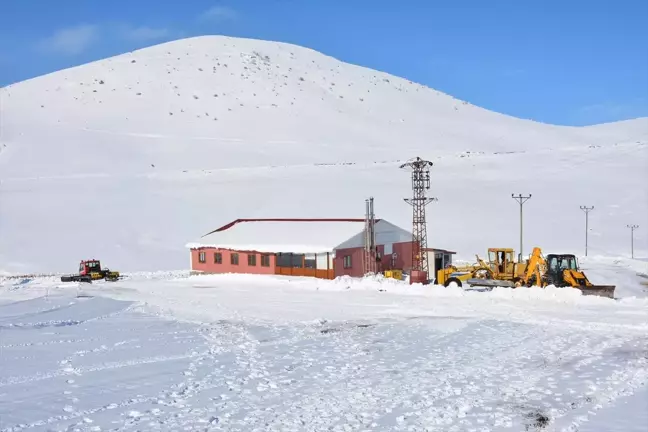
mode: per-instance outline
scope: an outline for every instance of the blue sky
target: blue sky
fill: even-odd
[[[173,39],[208,34],[217,34],[275,40],[306,46],[348,62],[381,70],[419,82],[479,106],[518,117],[556,124],[582,125],[648,116],[648,0],[407,0],[403,1],[361,0],[195,0],[187,1],[153,0],[0,0],[0,86],[72,66]]]

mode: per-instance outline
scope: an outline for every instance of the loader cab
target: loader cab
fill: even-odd
[[[548,270],[552,273],[557,272],[561,272],[565,270],[574,270],[578,271],[579,269],[577,260],[575,256],[570,254],[560,255],[551,254],[547,256]]]
[[[491,248],[488,250],[489,262],[492,271],[496,274],[503,273],[513,273],[514,257],[514,252],[512,249],[496,248]]]
[[[549,254],[546,259],[547,263],[547,275],[549,280],[557,286],[563,286],[565,283],[565,270],[572,270],[578,272],[579,270],[577,259],[573,254],[564,254],[560,255],[554,254]]]

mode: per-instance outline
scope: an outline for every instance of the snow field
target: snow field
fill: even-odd
[[[638,299],[589,303],[585,297],[565,303],[554,296],[532,301],[489,293],[443,296],[436,293],[404,295],[392,281],[363,281],[365,288],[343,286],[345,281],[329,282],[330,290],[305,279],[215,276],[132,280],[83,288],[77,298],[77,287],[55,283],[1,291],[23,301],[0,305],[0,347],[6,367],[0,374],[0,413],[0,431],[77,430],[168,430],[287,431],[318,430],[435,431],[576,430],[583,425],[597,425],[597,414],[644,393],[648,371],[646,352],[647,311]],[[40,296],[47,285],[47,296]]]
[[[209,231],[240,217],[362,217],[364,198],[375,196],[377,215],[406,229],[411,226],[411,208],[401,199],[409,194],[409,174],[398,168],[398,163],[369,164],[359,165],[286,167],[213,171],[152,173],[140,176],[110,176],[106,178],[75,178],[4,180],[0,192],[3,204],[0,210],[1,226],[17,228],[2,231],[5,239],[0,246],[1,269],[15,273],[50,272],[73,272],[81,258],[96,257],[111,268],[124,272],[171,270],[188,267],[188,251],[184,246]],[[648,155],[644,148],[632,143],[622,154],[600,149],[583,149],[592,156],[574,167],[572,157],[559,150],[547,154],[474,156],[463,158],[457,156],[434,159],[432,194],[440,199],[428,207],[430,245],[458,251],[456,258],[474,261],[474,253],[484,255],[489,246],[518,247],[518,213],[515,202],[510,198],[510,166],[519,166],[515,188],[534,191],[534,198],[525,205],[525,245],[529,248],[538,244],[547,253],[556,250],[583,253],[583,216],[570,195],[550,192],[586,179],[592,183],[579,189],[580,200],[598,204],[597,212],[590,215],[590,255],[621,256],[629,252],[629,237],[623,221],[648,213],[644,190],[638,186],[639,175]],[[287,197],[285,191],[289,184],[310,191],[298,200]],[[645,239],[638,229],[635,241],[636,253],[640,256]],[[102,196],[107,205],[98,205],[94,199],[77,199],[82,196]],[[589,177],[602,166],[606,167],[606,177]],[[540,174],[544,190],[535,192]],[[19,228],[30,226],[30,236]],[[99,229],[103,235],[89,235]],[[75,202],[73,212],[68,202]],[[615,179],[613,187],[607,177]],[[42,219],[46,213],[54,217]]]

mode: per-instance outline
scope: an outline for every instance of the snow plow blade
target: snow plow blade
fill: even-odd
[[[615,286],[613,285],[590,285],[588,286],[579,286],[574,288],[581,290],[583,295],[591,295],[605,297],[610,298],[614,298]]]

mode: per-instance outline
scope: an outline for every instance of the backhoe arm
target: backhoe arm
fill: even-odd
[[[523,278],[522,278],[526,285],[529,286],[536,285],[534,286],[542,287],[542,281],[546,272],[547,267],[545,258],[542,256],[542,252],[539,247],[535,247],[531,255]]]

